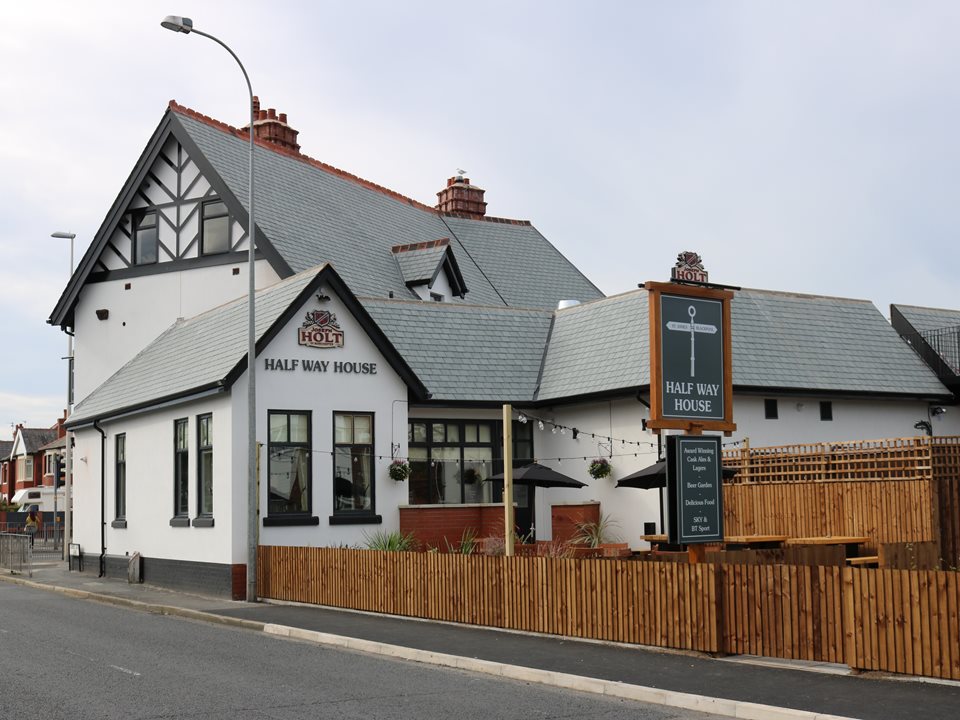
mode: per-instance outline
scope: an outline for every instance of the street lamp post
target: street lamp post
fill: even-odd
[[[61,551],[65,554],[72,537],[72,432],[66,432],[65,437],[64,468],[64,476],[65,498],[63,533],[64,542]],[[72,333],[67,333],[68,341],[68,351],[67,355],[68,367],[67,408],[67,418],[72,413],[73,395],[74,360],[73,355],[73,337]],[[74,265],[74,247],[75,233],[58,231],[51,234],[53,238],[70,240],[70,258],[68,282],[73,273]],[[58,478],[54,479],[54,498],[56,503]],[[56,511],[55,513],[55,534],[56,532]]]
[[[186,34],[195,33],[216,42],[230,54],[240,67],[248,88],[249,131],[248,224],[248,366],[248,417],[247,498],[248,502],[247,523],[247,543],[246,600],[255,603],[257,596],[256,569],[257,565],[258,525],[258,509],[255,368],[256,355],[255,314],[255,233],[254,210],[254,126],[252,86],[245,68],[231,48],[214,36],[195,29],[190,18],[170,15],[164,18],[160,25],[166,29]]]

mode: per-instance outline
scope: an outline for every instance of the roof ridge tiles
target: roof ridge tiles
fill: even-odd
[[[391,248],[392,252],[396,254],[412,251],[431,249],[448,246],[450,242],[449,238],[440,238],[440,239],[407,244],[395,245]]]
[[[366,188],[434,214],[500,223],[531,226],[530,221],[490,217],[480,217],[451,213],[443,213],[435,208],[390,189],[328,164],[300,152],[255,139],[255,144],[264,149],[295,159],[322,170],[332,173]],[[248,140],[250,135],[242,129],[233,126],[180,104],[172,98],[168,104],[170,110],[192,118],[243,140]]]
[[[445,311],[463,309],[508,312],[516,313],[521,312],[551,316],[555,311],[549,308],[535,308],[512,306],[443,302],[427,302],[423,300],[415,299],[390,298],[358,295],[357,298],[361,303],[370,302],[389,304],[418,306],[425,309]]]
[[[790,291],[771,290],[767,289],[742,287],[737,292],[744,292],[757,293],[787,297],[794,297],[804,299],[815,299],[832,300],[859,303],[873,305],[872,301],[868,299],[825,295],[812,293],[805,293]]]
[[[960,314],[960,309],[955,309],[934,307],[914,305],[899,303],[891,303],[892,306],[900,308],[907,308],[919,310],[925,310],[948,313],[955,314]]]

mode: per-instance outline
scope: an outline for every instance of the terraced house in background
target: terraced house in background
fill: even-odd
[[[475,512],[502,500],[502,486],[489,478],[502,469],[501,404],[512,403],[524,416],[514,421],[514,462],[540,461],[588,484],[582,489],[515,487],[520,532],[550,539],[553,505],[593,501],[617,520],[631,545],[640,545],[640,527],[660,516],[657,492],[615,489],[616,480],[657,460],[659,439],[645,428],[650,390],[647,292],[636,289],[607,298],[528,222],[488,216],[485,192],[461,173],[445,181],[434,207],[303,156],[287,117],[256,106],[257,436],[261,449],[258,534],[261,544],[311,546],[359,544],[372,529],[423,529],[441,508]],[[246,543],[246,303],[248,228],[246,132],[171,103],[54,309],[49,321],[75,333],[76,408],[67,425],[75,432],[75,537],[91,567],[125,573],[127,556],[139,551],[151,581],[242,596]],[[951,391],[868,301],[742,289],[733,300],[733,373],[737,432],[725,442],[765,444],[911,435],[922,419],[940,433],[960,428],[955,413],[931,413],[953,402]],[[586,469],[595,457],[609,458],[614,474],[598,481]],[[410,461],[410,479],[397,483],[387,471],[394,458]],[[662,279],[668,268],[637,268],[638,281]]]

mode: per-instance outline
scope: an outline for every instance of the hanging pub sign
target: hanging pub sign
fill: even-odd
[[[731,290],[674,283],[647,282],[644,286],[649,292],[650,374],[650,419],[646,426],[654,430],[673,429],[690,431],[717,430],[730,434],[737,426],[733,423],[730,313]],[[694,256],[699,263],[695,253],[681,253]]]
[[[693,544],[723,541],[723,511],[721,439],[718,435],[705,436],[669,435],[667,439],[667,481],[670,516],[668,536],[671,544]]]

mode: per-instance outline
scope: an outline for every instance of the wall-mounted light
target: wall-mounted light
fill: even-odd
[[[941,406],[936,406],[931,408],[930,412],[933,417],[936,417],[947,413],[947,409]]]

